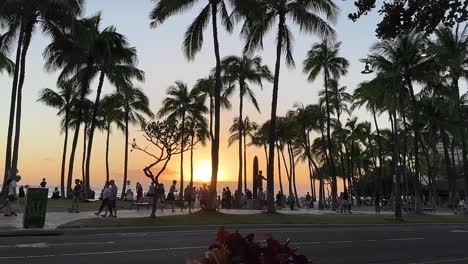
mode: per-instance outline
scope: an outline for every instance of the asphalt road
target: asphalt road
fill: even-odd
[[[468,241],[468,225],[434,226],[406,226],[352,226],[318,227],[314,226],[244,227],[239,230],[244,234],[255,233],[258,239],[263,239],[264,233],[270,233],[280,240],[289,239],[315,263],[323,264],[340,263],[396,263],[400,264],[447,263],[468,263],[468,252],[466,248]],[[76,232],[54,237],[0,237],[0,264],[13,263],[63,263],[67,264],[98,263],[104,264],[127,263],[173,263],[184,264],[186,257],[201,257],[208,245],[215,241],[216,228],[210,227],[203,230],[156,231],[123,230],[99,234],[99,231]]]

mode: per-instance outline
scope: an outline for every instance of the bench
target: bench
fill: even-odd
[[[139,200],[141,201],[133,201],[131,204],[130,210],[131,208],[132,210],[135,205],[138,211],[140,207],[146,207],[147,210],[149,210],[149,208],[152,203],[153,198],[151,197],[144,197]]]

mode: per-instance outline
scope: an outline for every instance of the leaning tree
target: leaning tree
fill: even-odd
[[[143,169],[143,171],[147,177],[151,179],[151,181],[157,185],[159,184],[159,178],[166,169],[173,156],[177,155],[190,149],[188,144],[183,147],[182,140],[181,126],[175,119],[167,119],[165,120],[143,124],[144,138],[150,146],[142,147],[138,145],[136,139],[133,140],[132,147],[132,151],[135,150],[139,151],[155,160]],[[153,199],[151,217],[155,218],[156,216],[157,201],[158,195],[154,195]],[[158,171],[155,175],[152,170],[157,166]]]

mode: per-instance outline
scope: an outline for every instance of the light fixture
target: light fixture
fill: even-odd
[[[365,74],[370,74],[374,72],[370,67],[369,62],[366,62],[365,69],[360,73]]]

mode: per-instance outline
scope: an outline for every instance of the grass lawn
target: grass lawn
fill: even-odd
[[[391,216],[375,215],[338,215],[334,214],[326,215],[301,215],[271,214],[239,215],[231,215],[214,212],[198,212],[188,216],[168,216],[155,219],[149,218],[141,218],[103,219],[97,218],[83,219],[68,223],[59,228],[83,228],[106,227],[123,227],[146,226],[171,226],[194,225],[236,225],[241,224],[245,225],[252,224],[380,224],[411,223],[468,223],[468,217],[463,215],[444,216],[428,215],[411,215],[405,216],[403,222],[395,222]]]

